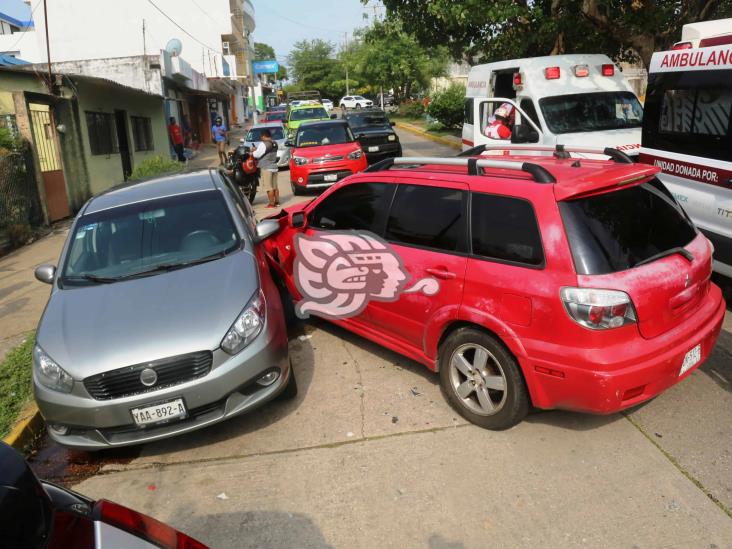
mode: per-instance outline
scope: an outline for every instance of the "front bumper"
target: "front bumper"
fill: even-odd
[[[720,332],[725,312],[725,303],[717,286],[712,284],[706,301],[700,310],[685,322],[670,331],[650,340],[643,340],[636,344],[621,344],[601,349],[568,348],[557,346],[550,347],[530,341],[524,341],[528,357],[519,357],[534,406],[547,409],[554,408],[593,413],[610,414],[635,406],[656,396],[687,377],[708,358],[714,347]],[[701,359],[689,370],[679,375],[684,356],[699,343],[701,347]]]
[[[369,165],[364,154],[360,159],[343,162],[338,162],[316,165],[294,166],[291,162],[290,167],[290,177],[292,184],[304,189],[323,189],[331,186],[346,177],[364,170]]]
[[[219,349],[215,350],[212,369],[205,377],[156,391],[110,400],[95,400],[83,389],[66,394],[47,389],[34,379],[35,400],[47,424],[63,425],[69,428],[67,435],[59,435],[51,429],[47,430],[51,438],[62,445],[87,450],[133,445],[171,437],[211,425],[253,409],[277,396],[285,387],[291,375],[286,331],[282,319],[277,316],[272,323],[270,314],[261,334],[250,345],[233,357]],[[184,419],[142,427],[135,426],[130,410],[162,402],[182,397],[188,414]],[[269,386],[263,387],[255,383],[261,375],[272,369],[278,369],[280,374],[277,380]]]
[[[388,158],[402,157],[402,149],[400,143],[385,143],[385,144],[366,146],[362,146],[369,163],[373,163]],[[378,147],[379,150],[375,151],[369,151],[373,147]]]

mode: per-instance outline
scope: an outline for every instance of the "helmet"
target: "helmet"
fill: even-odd
[[[494,117],[501,117],[507,119],[507,120],[513,118],[514,109],[513,106],[508,103],[503,103],[494,113]]]
[[[239,143],[242,145],[244,145],[246,142],[245,138],[243,136],[241,139],[240,137]]]

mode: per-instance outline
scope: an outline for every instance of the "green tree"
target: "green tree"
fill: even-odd
[[[340,91],[333,82],[340,78],[340,64],[335,56],[335,47],[332,43],[319,39],[313,40],[303,40],[296,42],[288,57],[288,62],[291,76],[298,90],[319,90],[324,96],[337,95]]]
[[[382,0],[387,9],[387,19],[399,19],[407,29],[411,29],[419,42],[425,45],[444,43],[454,58],[481,62],[541,55],[583,52],[605,52],[619,60],[632,58],[639,59],[647,66],[654,51],[667,48],[680,37],[681,26],[686,23],[732,16],[732,0],[429,0]]]
[[[271,60],[276,59],[275,51],[273,47],[265,43],[259,43],[255,42],[254,45],[255,60]],[[277,80],[287,80],[287,68],[280,63],[277,75]]]
[[[463,110],[466,90],[464,85],[453,83],[446,89],[435,93],[427,109],[428,114],[447,128],[453,128],[462,126],[464,114]]]
[[[370,27],[357,31],[356,35],[360,42],[360,48],[354,55],[356,74],[370,86],[374,91],[378,91],[382,85],[385,90],[393,89],[396,101],[410,96],[413,92],[428,89],[432,77],[444,75],[448,60],[448,51],[442,46],[422,46],[413,35],[405,31],[399,21],[389,20],[383,22],[377,21]]]

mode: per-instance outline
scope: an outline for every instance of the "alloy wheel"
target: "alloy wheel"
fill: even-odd
[[[493,354],[484,347],[477,344],[464,344],[454,350],[449,362],[449,376],[452,388],[462,404],[475,414],[486,416],[493,415],[503,408],[507,395],[507,383],[504,371],[500,363]]]

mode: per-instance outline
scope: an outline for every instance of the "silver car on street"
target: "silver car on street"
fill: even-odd
[[[278,230],[276,221],[266,220],[257,224],[250,206],[221,171],[205,170],[119,186],[91,199],[78,214],[70,230],[58,266],[44,265],[36,268],[36,278],[53,286],[49,300],[39,324],[33,356],[34,394],[52,439],[67,446],[90,450],[147,442],[185,433],[248,411],[280,395],[292,397],[298,392],[289,361],[286,329],[280,293],[270,274],[260,242]]]
[[[284,127],[281,122],[263,122],[252,126],[248,131],[244,139],[244,145],[251,148],[255,148],[261,141],[261,132],[265,129],[269,130],[272,135],[273,140],[277,143],[278,147],[277,154],[278,164],[278,168],[286,168],[289,166],[290,154],[290,148],[285,145],[286,139],[286,133]]]

